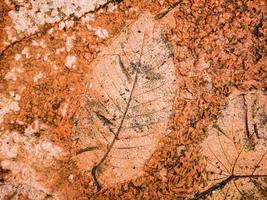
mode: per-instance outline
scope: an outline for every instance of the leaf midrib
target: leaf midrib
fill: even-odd
[[[92,168],[91,173],[98,191],[102,190],[101,189],[101,186],[97,179],[96,174],[101,165],[102,165],[108,156],[115,143],[118,138],[121,131],[121,129],[126,118],[127,112],[128,114],[129,109],[133,94],[134,90],[136,86],[138,75],[138,70],[136,70],[132,87],[130,94],[130,95],[127,102],[126,107],[121,120],[118,128],[114,135],[114,137],[112,140],[112,141],[108,147],[107,151],[106,152],[103,156],[101,160],[99,161],[97,165],[96,165]]]

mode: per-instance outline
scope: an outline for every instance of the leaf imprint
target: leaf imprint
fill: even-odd
[[[80,143],[83,148],[88,147],[98,147],[78,156],[85,158],[78,160],[81,166],[89,166],[95,187],[99,190],[104,186],[108,186],[135,178],[142,175],[145,162],[149,159],[155,150],[160,139],[166,132],[171,114],[172,106],[176,92],[176,82],[175,71],[171,55],[172,55],[171,48],[161,32],[162,28],[149,14],[143,14],[138,20],[123,30],[111,43],[108,47],[101,47],[99,57],[91,64],[92,72],[89,78],[88,87],[83,105],[78,112],[76,117],[78,122],[76,128],[80,138]]]

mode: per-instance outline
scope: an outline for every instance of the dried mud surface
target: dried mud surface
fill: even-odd
[[[148,0],[96,1],[92,0],[70,1],[26,1],[22,0],[16,1],[5,0],[0,2],[0,199],[131,199],[267,199],[267,117],[266,113],[267,63],[266,51],[267,41],[266,4],[264,0],[250,1],[224,1]]]

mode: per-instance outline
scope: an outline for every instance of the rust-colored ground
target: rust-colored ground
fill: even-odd
[[[68,14],[68,9],[56,8],[57,4],[49,4],[50,10],[41,5],[37,9],[34,1],[14,1],[6,0],[0,2],[0,199],[196,199],[267,199],[267,117],[266,113],[267,65],[267,13],[265,1],[221,1],[149,0],[97,1],[100,7],[77,8],[73,14]],[[135,89],[134,73],[125,73],[118,56],[110,54],[120,54],[127,71],[139,73],[137,85]],[[146,100],[153,102],[136,110],[130,110],[124,105],[135,106],[139,103],[146,104]],[[139,92],[146,92],[146,89],[155,91],[129,102]],[[25,19],[21,16],[15,20],[14,16],[22,13],[34,16]],[[126,116],[117,135],[112,131],[118,129],[124,112]],[[120,91],[128,86],[133,89],[132,95]],[[46,16],[46,23],[38,23],[40,14]],[[110,152],[102,165],[101,160],[110,148]],[[116,160],[116,156],[125,156],[124,162]],[[122,113],[117,114],[116,103],[121,107]],[[125,98],[112,104],[110,99]],[[147,135],[142,139],[133,139],[143,134]],[[123,137],[130,137],[129,142],[123,142]],[[124,151],[113,151],[114,146]],[[121,69],[122,75],[114,73]],[[99,139],[99,134],[104,134],[104,138]],[[118,90],[112,83],[119,84]],[[51,18],[55,12],[58,18]],[[127,78],[129,83],[123,85]],[[96,165],[97,171],[92,172]],[[72,4],[66,3],[66,8]],[[95,80],[100,75],[100,81]],[[165,108],[172,108],[165,112]],[[106,59],[103,54],[108,54]],[[113,138],[115,143],[111,145]]]

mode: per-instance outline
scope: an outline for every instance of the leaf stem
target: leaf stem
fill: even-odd
[[[123,125],[125,119],[128,112],[131,100],[132,100],[133,92],[135,88],[138,76],[138,70],[136,70],[134,80],[131,91],[126,107],[121,120],[118,128],[114,135],[114,137],[112,141],[108,147],[107,151],[106,152],[102,158],[98,163],[98,164],[93,167],[91,171],[92,176],[94,180],[97,190],[98,191],[102,190],[101,189],[101,185],[98,180],[97,177],[97,173],[100,167],[104,162],[108,156],[111,150],[114,145],[116,140],[118,140],[118,137],[121,131],[121,129]]]

